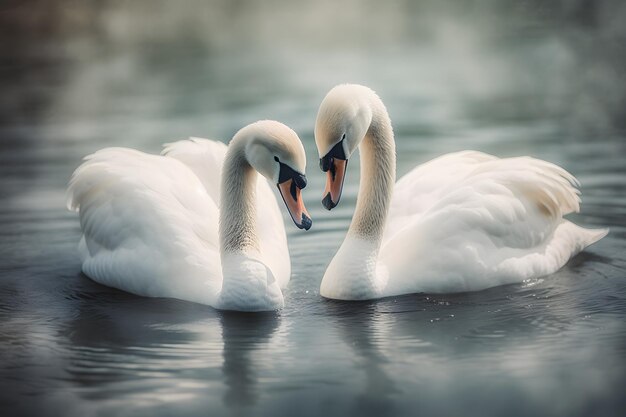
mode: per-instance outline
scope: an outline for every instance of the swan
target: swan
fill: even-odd
[[[260,121],[241,128],[227,146],[220,142],[196,138],[166,144],[160,156],[125,148],[106,148],[92,154],[74,171],[68,186],[68,208],[79,213],[82,236],[79,245],[83,272],[96,282],[142,296],[175,298],[199,303],[226,310],[260,311],[281,309],[284,304],[282,290],[290,279],[290,261],[283,221],[277,202],[265,178],[276,185],[297,228],[309,230],[312,222],[301,197],[301,191],[306,185],[304,148],[296,132],[276,121]]]
[[[360,148],[361,178],[355,211],[345,239],[327,268],[321,283],[320,294],[326,298],[348,300],[370,299],[421,292],[440,293],[475,291],[543,276],[557,271],[574,255],[607,234],[607,229],[590,230],[582,228],[563,218],[566,214],[579,211],[579,183],[572,175],[552,163],[528,157],[500,158],[476,151],[465,151],[444,155],[415,168],[395,183],[396,162],[394,136],[389,116],[383,103],[374,91],[365,86],[345,84],[334,87],[321,102],[315,125],[315,139],[320,158],[320,168],[328,174],[322,202],[329,211],[339,203],[348,162],[355,149]]]

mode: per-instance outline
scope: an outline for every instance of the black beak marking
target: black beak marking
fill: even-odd
[[[334,180],[335,176],[334,170],[334,166],[333,159],[347,160],[343,146],[344,138],[335,145],[324,157],[320,158],[320,168],[324,173],[330,170]]]
[[[296,199],[294,185],[296,186],[301,189],[305,188],[307,184],[306,176],[296,171],[286,164],[282,163],[276,156],[274,158],[280,165],[278,184],[282,184],[282,183],[291,179],[293,182],[291,193],[295,200]]]
[[[332,201],[332,200],[330,192],[329,193],[328,192],[324,198],[323,197],[322,203],[325,208],[330,211],[331,210],[338,205]]]
[[[336,167],[334,163],[334,159],[331,160],[330,172],[332,177],[332,181],[335,181],[336,177]]]
[[[294,180],[291,184],[290,189],[290,193],[295,202],[296,200],[297,202],[297,188],[296,183]]]
[[[302,214],[301,225],[296,225],[302,229],[308,230],[311,228],[312,224],[312,219],[305,214],[304,213]]]

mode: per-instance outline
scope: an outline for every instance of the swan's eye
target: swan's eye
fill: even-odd
[[[274,160],[277,162],[280,162],[279,158],[276,156],[274,156]]]
[[[346,138],[346,134],[344,133],[342,136],[341,140],[344,140]]]

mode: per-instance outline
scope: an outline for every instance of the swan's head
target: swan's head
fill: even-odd
[[[267,120],[257,122],[247,126],[240,130],[236,136],[244,136],[248,138],[244,150],[247,160],[252,167],[269,180],[276,184],[290,214],[292,219],[298,228],[308,230],[312,226],[312,221],[305,207],[301,194],[301,190],[306,187],[307,181],[305,174],[306,162],[306,155],[301,141],[294,131],[282,123]]]
[[[327,180],[322,203],[329,211],[338,204],[341,194],[348,160],[364,138],[372,121],[372,109],[370,103],[370,97],[373,91],[366,87],[352,84],[345,84],[333,87],[323,100],[319,108],[315,128],[315,139],[320,158],[320,168],[327,173]]]

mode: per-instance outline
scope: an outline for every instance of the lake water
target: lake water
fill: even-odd
[[[252,2],[100,2],[94,5],[30,2],[1,5],[0,130],[0,415],[111,415],[308,416],[459,415],[496,416],[618,416],[626,407],[626,64],[625,7],[619,2],[566,1],[548,7],[542,1],[466,2],[353,2],[340,7],[331,2],[270,2],[263,7]],[[399,176],[436,155],[464,149],[476,149],[501,156],[530,155],[558,163],[582,181],[582,212],[569,218],[587,227],[610,227],[611,233],[549,277],[479,292],[448,295],[419,294],[367,302],[335,302],[318,295],[322,273],[343,239],[353,213],[358,183],[358,162],[351,163],[341,205],[330,213],[320,205],[324,176],[318,169],[313,130],[317,107],[327,91],[339,82],[359,82],[373,87],[387,104],[396,132]],[[80,231],[77,216],[65,209],[64,186],[83,156],[105,146],[126,146],[157,153],[162,143],[190,136],[227,139],[243,125],[265,117],[282,121],[297,130],[307,149],[309,185],[303,194],[315,224],[308,233],[295,229],[285,214],[293,271],[283,311],[264,314],[221,313],[205,306],[174,300],[141,298],[93,283],[81,273],[77,250]]]

